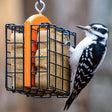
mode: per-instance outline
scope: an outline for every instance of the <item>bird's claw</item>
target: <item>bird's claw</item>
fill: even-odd
[[[70,41],[67,41],[63,44],[65,45],[69,45],[70,47],[71,43]]]

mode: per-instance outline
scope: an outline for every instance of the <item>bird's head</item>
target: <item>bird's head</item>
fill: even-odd
[[[100,38],[101,40],[105,40],[106,41],[108,37],[108,29],[105,25],[98,23],[94,23],[92,24],[88,25],[90,26],[81,26],[79,25],[75,26],[85,31],[87,37],[94,38],[98,38],[96,39]]]

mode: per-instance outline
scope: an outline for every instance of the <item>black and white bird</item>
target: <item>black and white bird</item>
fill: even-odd
[[[70,95],[66,102],[64,109],[64,110],[68,110],[68,109],[72,103],[78,96],[81,91],[89,82],[101,64],[104,59],[107,49],[106,40],[107,42],[108,34],[108,28],[105,26],[99,23],[94,23],[87,26],[83,26],[77,25],[77,27],[83,30],[84,30],[86,37],[74,48],[73,48],[70,43],[70,47],[69,49],[70,55],[70,64],[72,71],[72,81]],[[71,42],[68,40],[65,44],[65,45]]]

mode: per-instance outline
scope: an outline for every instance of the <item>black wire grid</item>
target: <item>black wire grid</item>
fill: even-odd
[[[5,86],[8,91],[11,91],[15,93],[19,93],[24,94],[28,96],[45,98],[47,97],[48,98],[52,96],[56,96],[59,98],[63,98],[68,97],[68,96],[70,92],[70,82],[71,84],[70,76],[70,72],[71,70],[69,65],[69,67],[65,67],[64,61],[65,57],[67,59],[69,59],[69,54],[67,55],[64,54],[64,36],[65,36],[70,39],[71,39],[74,47],[76,46],[76,33],[68,30],[64,30],[62,27],[58,27],[55,25],[47,23],[42,23],[38,25],[31,25],[31,62],[30,61],[31,66],[31,70],[30,74],[31,80],[31,86],[29,87],[25,87],[24,84],[24,39],[24,25],[6,24],[5,30],[6,32],[6,77]],[[44,74],[46,74],[46,86],[44,87],[41,86],[41,80],[43,80],[41,77],[42,72]],[[41,41],[41,32],[40,32],[43,27],[46,32],[46,39],[45,41]],[[41,55],[41,51],[40,49],[42,44],[45,44],[47,49],[45,55]],[[32,31],[37,31],[38,33],[38,40],[36,41],[32,39]],[[38,46],[38,55],[32,55],[32,54],[36,54],[36,52],[32,51],[32,46],[33,44],[37,44]],[[47,64],[45,70],[41,70],[41,60],[45,60]],[[32,62],[32,58],[33,59],[38,61],[38,69],[36,66],[34,71],[33,69],[32,71],[32,66],[35,64]],[[37,77],[37,87],[36,85],[32,85],[32,79],[33,75],[35,77],[35,81]],[[18,45],[21,46],[21,54],[19,57],[17,53],[18,52],[17,49]],[[60,42],[57,38],[57,33],[55,32],[59,32],[61,35],[62,40]],[[65,70],[67,70],[69,71],[68,76],[69,76],[67,80],[64,75]],[[17,33],[22,35],[21,41],[17,41]],[[58,57],[59,56],[61,56],[62,60],[61,65],[57,63]],[[60,44],[61,44],[61,52],[62,53],[58,52],[57,45]],[[59,76],[57,72],[57,69],[60,68],[62,73],[61,72],[62,76]],[[54,30],[55,37],[53,38],[51,38],[51,30]],[[51,41],[54,41],[54,46],[55,50],[54,51],[52,50]],[[54,57],[54,62],[51,62],[51,56],[52,52]],[[67,89],[64,89],[64,85],[65,81],[68,85]],[[19,68],[17,63],[21,63],[20,69],[18,72],[17,68]],[[54,73],[53,75],[51,71],[52,67],[51,66],[55,67],[54,68]],[[10,35],[12,35],[13,32],[13,41],[11,40]],[[61,85],[58,89],[58,84],[62,84]],[[37,26],[37,29],[34,29],[34,26]],[[21,86],[19,87],[18,88],[18,83]],[[52,79],[54,83],[52,85]],[[11,50],[13,50],[13,54],[12,52]],[[19,80],[17,79],[18,77],[19,79]],[[58,79],[58,83],[57,81]]]

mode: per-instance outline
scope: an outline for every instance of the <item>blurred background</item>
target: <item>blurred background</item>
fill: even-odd
[[[46,10],[42,13],[47,17],[48,17],[51,22],[66,29],[77,32],[77,43],[84,38],[84,33],[80,30],[75,27],[75,25],[88,25],[88,24],[97,22],[102,23],[108,26],[110,32],[108,42],[107,41],[108,47],[108,51],[105,59],[102,65],[95,75],[91,82],[90,83],[81,93],[78,98],[76,102],[74,102],[68,111],[69,112],[112,112],[112,44],[111,46],[112,40],[112,32],[111,34],[112,26],[112,0],[42,0],[44,1],[46,5]],[[63,112],[63,109],[65,104],[66,98],[65,99],[61,99],[54,97],[46,99],[35,98],[27,97],[23,95],[18,94],[14,94],[11,92],[6,91],[5,86],[5,24],[7,23],[24,24],[24,23],[28,17],[33,15],[37,13],[34,7],[34,5],[37,0],[0,0],[0,54],[0,112]]]

